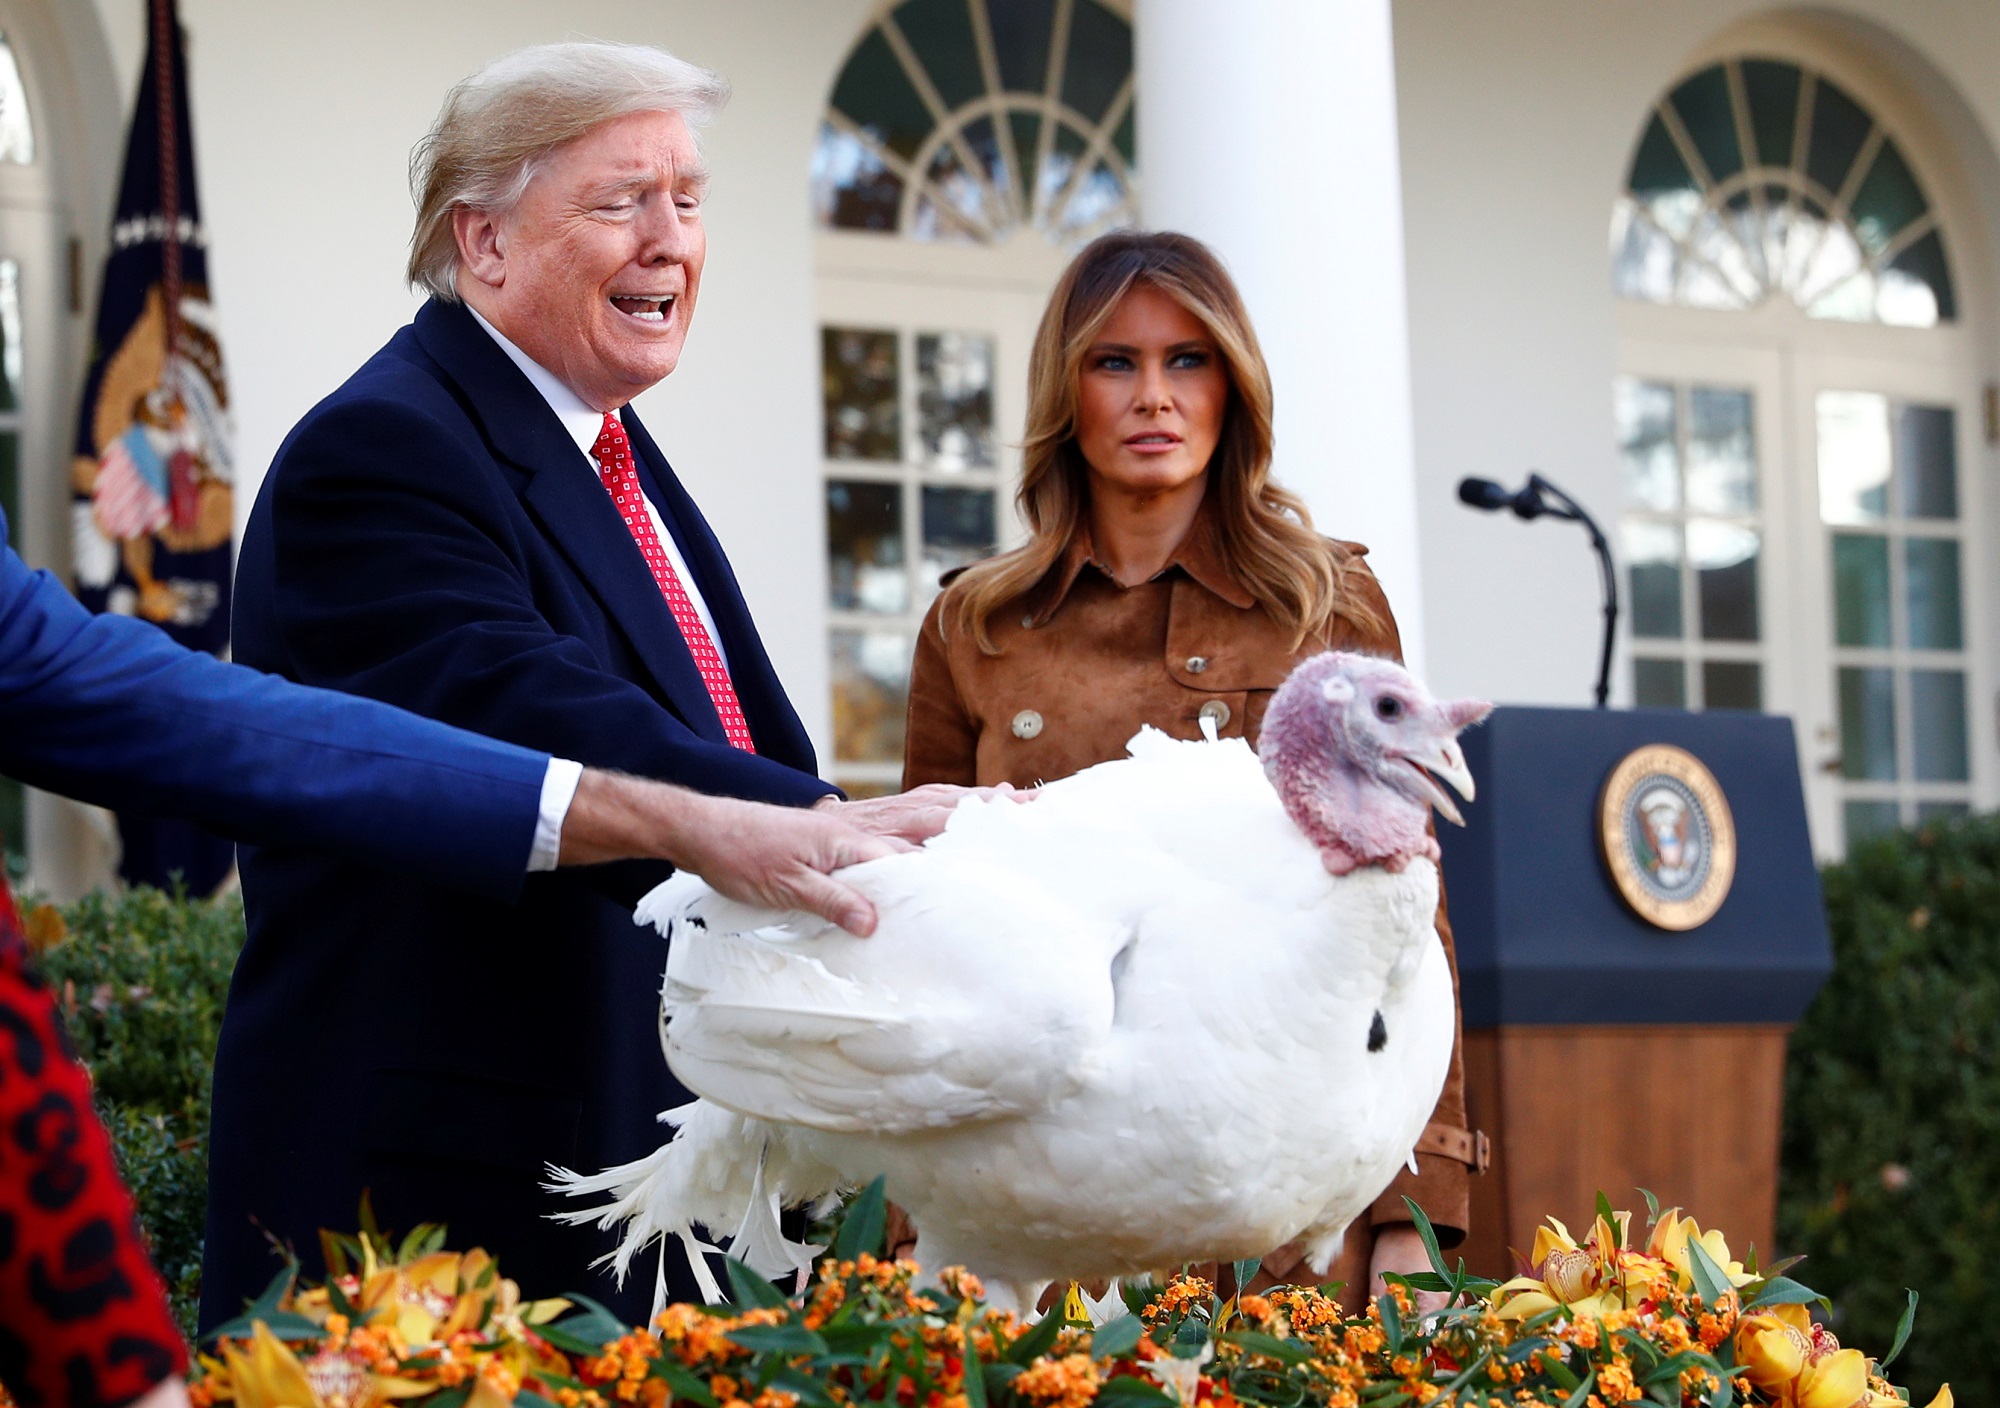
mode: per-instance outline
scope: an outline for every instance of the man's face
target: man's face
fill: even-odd
[[[700,214],[707,177],[688,125],[678,113],[641,112],[606,122],[545,158],[516,207],[501,216],[460,210],[456,228],[463,260],[458,284],[463,296],[519,347],[599,410],[614,410],[668,375],[676,366],[694,309],[707,244]]]

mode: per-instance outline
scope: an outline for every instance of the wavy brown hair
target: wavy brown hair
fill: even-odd
[[[1081,372],[1087,351],[1122,299],[1136,286],[1144,283],[1170,296],[1203,324],[1215,342],[1229,377],[1230,392],[1206,491],[1226,562],[1245,588],[1274,618],[1294,633],[1294,648],[1341,616],[1368,632],[1385,625],[1361,593],[1349,589],[1352,575],[1363,570],[1351,555],[1315,532],[1303,501],[1271,481],[1272,395],[1269,372],[1237,287],[1217,257],[1200,241],[1179,233],[1122,231],[1098,237],[1078,254],[1059,279],[1038,328],[1031,360],[1023,474],[1017,502],[1031,535],[1023,546],[974,565],[954,582],[942,619],[944,630],[969,629],[983,652],[997,654],[987,626],[994,613],[1036,587],[1058,562],[1089,509],[1088,468],[1076,439]]]

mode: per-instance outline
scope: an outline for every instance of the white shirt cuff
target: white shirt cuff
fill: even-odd
[[[532,872],[553,870],[557,867],[562,829],[579,783],[583,767],[579,762],[552,757],[545,773],[540,795],[539,812],[527,869]]]

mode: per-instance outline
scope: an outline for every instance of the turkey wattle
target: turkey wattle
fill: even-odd
[[[1454,1029],[1453,988],[1434,922],[1439,887],[1428,810],[1459,818],[1439,779],[1473,797],[1456,734],[1489,712],[1484,702],[1439,703],[1395,663],[1330,652],[1298,666],[1268,707],[1258,758],[1242,740],[1183,742],[1144,728],[1122,758],[1043,787],[1032,802],[968,799],[924,848],[843,872],[879,909],[877,933],[861,940],[813,916],[743,907],[684,874],[651,892],[636,913],[670,939],[663,998],[663,1045],[675,1076],[704,1098],[660,1117],[678,1130],[654,1156],[592,1176],[559,1173],[557,1187],[613,1200],[565,1218],[626,1226],[617,1271],[656,1236],[679,1235],[704,1289],[715,1292],[694,1228],[730,1232],[730,1252],[767,1276],[801,1269],[815,1252],[781,1236],[777,1212],[886,1175],[888,1195],[912,1212],[924,1266],[964,1265],[1029,1306],[1048,1279],[1135,1275],[1192,1261],[1247,1259],[1304,1235],[1322,1272],[1345,1231],[1411,1156],[1446,1076]]]

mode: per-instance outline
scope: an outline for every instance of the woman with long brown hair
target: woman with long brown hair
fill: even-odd
[[[1033,346],[1020,508],[1031,534],[1024,545],[953,574],[922,626],[913,667],[903,782],[1032,786],[1123,755],[1127,741],[1146,723],[1180,738],[1199,738],[1203,721],[1254,744],[1271,694],[1299,661],[1330,648],[1400,657],[1394,618],[1359,545],[1320,537],[1300,499],[1272,481],[1272,391],[1268,372],[1237,288],[1211,250],[1184,234],[1113,232],[1081,250],[1055,287]],[[1401,1195],[1417,1200],[1448,1247],[1464,1237],[1468,1174],[1479,1141],[1464,1128],[1462,1068],[1455,1049],[1447,1084],[1417,1153],[1419,1173],[1404,1173],[1352,1229],[1333,1274],[1358,1293],[1376,1272],[1424,1270],[1426,1262]],[[1295,1245],[1267,1255],[1259,1282],[1305,1278]],[[1450,955],[1451,932],[1441,907],[1438,926]]]

